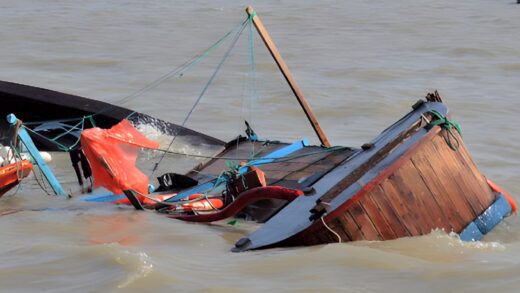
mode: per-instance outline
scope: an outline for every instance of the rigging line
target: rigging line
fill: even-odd
[[[230,46],[227,50],[225,54],[208,81],[199,95],[194,104],[185,118],[182,123],[180,127],[184,127],[186,123],[189,119],[195,109],[211,84],[224,63],[229,56],[232,50],[235,46],[243,31],[248,20],[245,20],[242,24],[241,29],[236,33],[234,38]],[[152,174],[153,175],[164,158],[165,154],[164,152],[159,161],[155,165],[153,169]],[[178,131],[172,139],[167,149],[168,150],[170,149],[173,143],[178,135]]]
[[[325,153],[329,153],[351,149],[350,147],[334,146],[332,147],[302,154],[292,155],[284,157],[278,158],[265,157],[265,158],[257,159],[263,161],[266,160],[272,160],[272,163],[285,162],[291,163],[289,161],[300,158]],[[237,157],[215,156],[210,156],[193,154],[178,152],[173,151],[165,149],[161,149],[145,148],[154,151],[159,151],[170,154],[175,155],[180,155],[188,157],[202,158],[209,159],[225,160],[232,161],[253,161],[258,160],[256,159],[245,158]]]
[[[64,151],[68,151],[74,147],[80,142],[80,138],[78,137],[76,141],[70,146],[67,146],[49,138],[48,137],[37,132],[28,127],[23,126],[28,132],[32,133],[41,138],[55,145],[60,149]]]
[[[205,50],[196,55],[173,70],[165,74],[133,93],[113,103],[114,104],[123,104],[135,98],[156,87],[166,80],[174,76],[183,74],[206,58],[209,54],[222,45],[226,39],[238,30],[241,30],[248,19],[247,18],[235,26],[212,45]],[[79,121],[85,118],[85,117],[90,118],[96,115],[104,113],[113,109],[117,105],[110,105],[109,107],[100,110],[90,115],[79,118],[73,118],[56,120],[23,122],[26,125],[41,124],[47,122],[64,122]],[[132,112],[129,116],[133,114]]]
[[[227,38],[242,27],[247,21],[247,19],[234,27],[211,46],[184,63],[175,69],[165,74],[148,85],[114,103],[117,104],[127,103],[130,100],[135,98],[156,87],[166,80],[176,75],[181,75],[199,63],[209,55],[213,51],[219,47]],[[116,107],[116,105],[111,105],[108,107],[90,115],[84,116],[80,118],[72,118],[55,120],[24,122],[24,125],[35,125],[50,122],[67,122],[80,121],[78,124],[84,123],[84,119],[90,119],[92,126],[95,127],[95,125],[93,117],[99,114],[102,114]],[[79,143],[79,139],[71,146],[67,146],[57,143],[55,143],[58,147],[65,151],[67,151],[73,148]],[[48,141],[53,143],[56,138],[53,139],[37,132],[28,127],[25,128],[27,129]],[[128,119],[137,112],[133,111],[124,119]],[[74,129],[65,132],[62,136],[67,134]]]
[[[175,69],[165,74],[146,86],[135,92],[127,96],[116,102],[116,104],[122,104],[127,102],[135,98],[156,87],[168,79],[174,76],[178,75],[180,76],[191,68],[199,63],[204,59],[212,52],[217,48],[231,35],[244,26],[247,21],[247,19],[234,27],[223,36],[216,42],[211,46],[201,53],[198,54]],[[95,114],[101,114],[111,109],[114,105],[98,112]]]

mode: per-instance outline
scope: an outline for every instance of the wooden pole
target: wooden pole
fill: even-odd
[[[288,67],[282,58],[278,50],[253,8],[250,5],[246,10],[247,14],[251,17],[254,25],[282,73],[306,115],[318,137],[321,143],[325,147],[330,147],[331,145],[319,124],[315,115],[304,97],[303,93],[292,75]]]

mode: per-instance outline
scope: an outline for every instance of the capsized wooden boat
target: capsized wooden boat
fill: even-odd
[[[459,134],[445,118],[449,110],[433,95],[429,95],[429,100],[414,104],[414,110],[383,132],[370,143],[350,156],[338,166],[311,185],[314,191],[291,202],[256,231],[236,243],[235,251],[284,246],[294,246],[365,240],[388,240],[402,237],[428,234],[434,229],[460,233],[463,240],[477,240],[492,229],[502,218],[510,214],[515,202],[506,194],[492,189],[471,158]]]
[[[512,211],[516,211],[516,203],[503,191],[493,187],[480,172],[471,158],[462,140],[459,126],[448,118],[448,110],[436,91],[414,105],[412,111],[359,150],[345,149],[333,153],[337,162],[329,157],[321,159],[332,160],[322,168],[316,167],[318,161],[307,160],[296,162],[300,157],[286,166],[276,166],[272,170],[262,167],[269,186],[254,188],[254,192],[245,191],[242,196],[258,196],[261,190],[273,186],[305,190],[302,196],[294,196],[286,205],[280,204],[269,214],[263,214],[265,223],[256,231],[237,242],[233,250],[237,251],[284,246],[296,246],[362,240],[387,240],[401,237],[424,235],[438,228],[459,233],[462,240],[479,240]],[[330,145],[281,56],[253,9],[249,7],[247,12],[308,117],[324,147]],[[190,221],[213,220],[219,218],[205,215],[173,216],[172,217]],[[211,163],[197,172],[206,173],[212,170]],[[230,214],[220,211],[223,217]],[[308,146],[300,151],[308,152]],[[230,206],[237,202],[240,194]]]
[[[285,246],[297,246],[363,240],[387,240],[402,237],[424,235],[438,228],[459,233],[462,240],[479,240],[517,207],[510,196],[482,175],[471,158],[464,144],[457,124],[449,118],[448,110],[436,92],[415,103],[410,112],[371,141],[360,148],[332,147],[271,39],[253,9],[248,7],[249,22],[254,24],[297,98],[321,142],[322,146],[310,146],[306,140],[289,143],[260,141],[248,126],[246,138],[242,137],[223,145],[222,151],[185,174],[173,174],[169,177],[168,194],[147,194],[148,187],[144,180],[125,180],[126,164],[136,162],[133,155],[118,168],[98,152],[99,147],[91,147],[87,154],[89,162],[98,161],[97,168],[117,193],[95,198],[94,201],[118,201],[125,197],[136,209],[143,209],[147,201],[156,203],[150,206],[174,219],[197,222],[210,222],[232,217],[242,216],[264,223],[258,230],[239,240],[232,250],[239,251]],[[154,145],[143,138],[141,142],[133,141],[125,142],[136,147]],[[244,165],[236,165],[230,170],[226,160],[246,160]],[[90,142],[84,139],[91,130],[86,130],[82,132],[83,147]],[[114,143],[125,143],[124,135],[112,135],[120,141]],[[203,208],[198,210],[190,203],[199,202]],[[132,126],[116,126],[108,132]],[[105,155],[118,155],[115,151],[104,151]],[[132,139],[139,137],[131,134]]]

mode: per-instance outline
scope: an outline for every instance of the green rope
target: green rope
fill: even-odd
[[[68,130],[63,133],[58,135],[51,139],[49,140],[54,141],[56,141],[62,137],[71,133],[72,131],[77,130],[83,131],[84,129],[85,123],[85,116],[80,122],[73,126]]]
[[[247,18],[235,26],[223,36],[212,45],[201,53],[198,54],[180,66],[173,70],[163,75],[154,81],[144,87],[133,93],[123,98],[115,103],[119,105],[127,102],[137,97],[138,97],[161,84],[165,81],[171,78],[176,77],[181,77],[189,70],[202,61],[213,52],[218,48],[231,36],[235,34],[239,30],[243,29],[244,23],[247,22]],[[113,107],[109,107],[96,113],[97,114],[103,113],[110,110]]]
[[[88,117],[90,122],[92,126],[92,127],[96,127],[96,125],[95,121],[93,117],[93,115],[88,115],[90,116],[86,116]],[[128,120],[128,117],[129,117],[133,114],[131,114],[127,117]]]
[[[31,129],[25,126],[21,126],[23,127],[29,132],[51,143],[57,146],[60,150],[68,152],[69,151],[73,148],[79,143],[80,139],[78,138],[76,142],[70,146],[67,146],[58,142]]]
[[[253,162],[256,160],[273,160],[272,162],[264,163],[262,164],[269,164],[273,163],[286,162],[291,163],[290,161],[303,157],[305,157],[323,153],[339,151],[348,149],[352,149],[349,147],[338,146],[334,146],[329,148],[324,148],[317,151],[278,158],[272,158],[268,157],[259,159],[241,158],[237,157],[213,156],[194,154],[172,151],[167,149],[158,149],[148,148],[153,151],[158,151],[174,155],[180,155],[188,157],[200,158],[207,159],[215,159],[226,160],[226,165],[228,168],[232,168],[239,164],[240,162],[244,161]]]
[[[222,67],[225,62],[230,55],[237,42],[241,35],[247,23],[247,19],[241,23],[241,27],[235,33],[230,45],[226,51],[224,55],[208,80],[197,98],[186,116],[180,126],[184,127],[203,97]],[[163,160],[165,154],[162,155],[152,170],[152,175],[154,174]],[[171,140],[167,148],[169,150],[178,136],[178,133],[176,133]]]
[[[461,137],[462,135],[462,131],[460,126],[458,122],[454,120],[451,120],[444,116],[440,113],[436,111],[431,111],[430,113],[437,119],[430,122],[429,125],[434,126],[439,126],[447,131],[447,135],[445,136],[445,140],[451,149],[455,151],[459,149],[460,143],[453,131],[454,128],[458,132]]]
[[[93,128],[97,126],[93,117],[96,114],[91,114],[93,115],[84,116],[78,123],[74,125],[68,130],[52,138],[50,138],[26,126],[34,123],[26,123],[24,122],[22,126],[29,132],[57,146],[60,150],[68,152],[77,146],[80,142],[79,136],[74,143],[69,146],[67,146],[57,141],[61,138],[72,133],[72,132],[77,130],[81,132],[85,130],[86,121],[88,120],[91,124]],[[54,121],[58,123],[58,120]],[[76,121],[74,120],[68,120],[71,121]]]

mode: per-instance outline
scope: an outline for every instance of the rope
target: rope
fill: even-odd
[[[439,126],[446,130],[448,134],[444,137],[446,142],[452,150],[456,151],[460,148],[460,143],[453,131],[454,128],[458,132],[461,137],[462,135],[462,131],[460,126],[457,121],[451,120],[444,116],[440,113],[436,111],[432,111],[430,112],[436,119],[430,122],[429,125],[434,126]]]
[[[297,155],[288,156],[280,158],[273,158],[267,157],[259,159],[254,159],[242,157],[211,156],[207,155],[192,154],[173,151],[165,149],[156,149],[148,148],[151,150],[159,151],[170,154],[177,155],[181,155],[189,157],[201,158],[210,159],[219,159],[231,161],[248,161],[253,162],[257,160],[272,160],[272,162],[267,162],[263,164],[265,164],[282,162],[286,162],[291,163],[290,161],[300,158],[314,155],[324,153],[346,150],[347,149],[351,149],[350,147],[334,146],[335,147],[326,148],[313,152],[306,153]],[[237,163],[233,165],[238,165]]]
[[[246,19],[235,26],[223,36],[212,45],[208,48],[202,52],[198,54],[175,69],[165,74],[149,84],[135,92],[125,97],[114,103],[115,104],[122,104],[136,98],[161,84],[163,82],[173,77],[181,77],[186,72],[198,64],[203,60],[211,53],[216,49],[230,36],[238,30],[242,28],[247,19]],[[103,113],[110,110],[113,106],[96,113],[97,114]]]
[[[324,215],[320,218],[324,226],[332,233],[338,238],[338,243],[342,243],[342,241],[340,235],[329,227],[325,222],[324,219]]]
[[[165,81],[173,77],[180,77],[189,70],[202,61],[214,51],[222,45],[226,39],[238,30],[242,28],[247,21],[247,19],[235,26],[212,45],[200,53],[196,55],[175,69],[167,73],[135,92],[115,102],[114,104],[119,105],[127,102],[138,97],[147,92],[153,89]],[[51,138],[37,132],[28,127],[26,129],[58,147],[60,149],[64,151],[69,151],[75,147],[76,147],[80,140],[79,139],[69,147],[56,141],[58,139],[66,135],[75,130],[84,130],[86,120],[88,119],[92,126],[96,128],[96,125],[94,117],[107,112],[117,106],[111,104],[110,106],[95,113],[81,118],[75,118],[56,120],[40,121],[24,122],[25,126],[35,125],[52,122],[62,122],[60,123],[79,121],[79,123],[74,126],[69,130],[57,137]],[[136,112],[132,112],[126,117],[127,119],[136,114]],[[81,124],[81,129],[76,128]]]
[[[24,122],[22,126],[29,132],[39,137],[56,146],[61,150],[67,152],[75,148],[80,142],[80,137],[78,136],[75,142],[68,146],[61,143],[58,140],[66,135],[73,135],[72,132],[77,131],[82,132],[86,127],[86,121],[89,121],[92,127],[96,127],[96,124],[94,118],[95,113],[90,115],[84,116],[81,118],[68,119],[60,120],[52,120],[41,122]],[[28,127],[28,125],[31,125],[56,122],[55,123],[78,121],[79,119],[79,122],[72,126],[68,125],[70,128],[64,132],[52,138],[50,138]]]
[[[35,173],[36,169],[33,169],[34,176],[35,180],[39,186],[46,194],[50,196],[54,195],[54,193],[50,192],[45,182],[47,181],[43,178],[44,176],[39,168],[37,169],[40,171],[36,172]],[[37,173],[41,174],[39,179]]]
[[[80,138],[77,139],[71,146],[67,146],[56,141],[50,138],[35,131],[30,128],[23,126],[27,131],[55,145],[60,149],[63,151],[69,151],[73,148],[80,142]]]
[[[230,46],[223,57],[206,84],[196,100],[192,107],[183,121],[180,127],[184,127],[186,123],[189,119],[202,98],[211,84],[224,63],[229,56],[232,50],[235,46],[241,34],[245,27],[247,20],[242,23],[241,29],[236,33],[234,38]],[[152,171],[152,177],[153,175],[164,158],[165,155],[163,154],[160,159],[155,165]],[[168,146],[167,150],[169,150],[177,137],[179,133],[176,133],[173,137]]]

